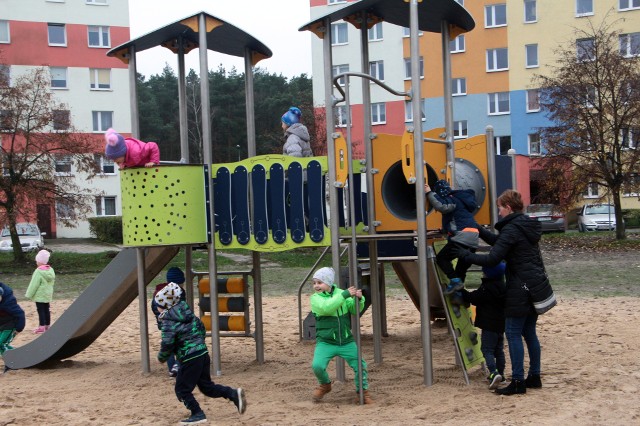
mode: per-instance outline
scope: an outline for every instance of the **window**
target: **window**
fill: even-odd
[[[369,29],[368,30],[368,40],[371,41],[378,41],[383,39],[383,31],[382,22],[379,22]]]
[[[455,39],[450,41],[450,53],[460,53],[465,51],[465,37],[464,35],[460,35],[455,38]]]
[[[343,64],[339,65],[334,65],[332,68],[332,77],[335,77],[336,75],[344,73],[349,72],[349,65],[347,64]],[[341,86],[345,86],[345,83],[346,77],[341,77],[338,81],[340,85]]]
[[[640,128],[622,128],[621,131],[621,144],[622,148],[629,149],[634,149],[638,147],[638,143],[640,140]]]
[[[413,120],[413,113],[412,102],[410,101],[405,101],[405,122],[412,122]],[[426,121],[426,116],[425,112],[426,108],[426,100],[423,98],[421,101],[421,115],[422,121]]]
[[[86,0],[86,4],[99,5],[106,5],[108,4],[108,0]]]
[[[0,87],[7,86],[11,85],[10,84],[10,71],[11,69],[9,65],[4,65],[0,64]]]
[[[495,93],[488,93],[488,111],[489,115],[493,115],[508,114],[510,111],[510,107],[509,92],[499,92]]]
[[[386,103],[371,103],[371,118],[372,124],[386,124]]]
[[[597,92],[595,87],[591,86],[586,89],[588,90],[587,91],[585,97],[585,107],[590,108],[594,108],[597,102]]]
[[[466,85],[466,78],[453,78],[452,81],[452,96],[459,96],[466,95],[467,90]]]
[[[595,59],[595,42],[593,38],[589,38],[585,39],[580,39],[576,40],[576,49],[577,57],[578,61],[586,61]]]
[[[410,37],[410,28],[408,27],[403,27],[403,32],[402,36],[405,37]],[[418,36],[422,36],[424,32],[420,31],[418,32]]]
[[[576,0],[576,16],[582,16],[593,15],[593,0]]]
[[[62,89],[67,89],[67,67],[50,67],[51,83],[51,88]]]
[[[56,201],[56,217],[61,219],[76,220],[76,215],[75,210],[69,202],[65,201]]]
[[[111,69],[102,69],[92,68],[89,70],[90,74],[90,89],[95,90],[111,90],[111,85],[110,81],[111,77]]]
[[[495,140],[496,146],[496,153],[499,155],[508,155],[509,148],[510,150],[511,148],[511,137],[509,136],[496,136],[494,140]]]
[[[457,139],[464,138],[468,137],[467,122],[467,120],[462,120],[460,121],[454,121],[453,126],[454,139]]]
[[[346,3],[348,1],[346,0],[328,0],[327,4],[331,5],[332,4]]]
[[[71,165],[72,161],[70,156],[58,156],[55,160],[55,173],[58,174],[64,174],[66,175],[71,174]]]
[[[495,27],[506,26],[507,22],[506,8],[506,4],[496,4],[485,6],[485,28],[490,28]]]
[[[10,32],[9,21],[5,20],[0,20],[0,43],[10,43]]]
[[[381,81],[384,81],[384,65],[383,61],[373,61],[369,63],[370,72],[368,73],[373,77]]]
[[[598,198],[599,194],[598,193],[598,184],[594,182],[592,182],[588,184],[586,189],[583,193],[583,197],[586,198]]]
[[[335,112],[336,120],[336,126],[341,127],[346,127],[347,123],[346,105],[342,105],[337,107],[336,108]],[[350,123],[352,123],[352,120],[349,120]]]
[[[527,104],[526,111],[529,112],[536,112],[540,111],[540,102],[539,104],[540,93],[538,89],[532,89],[526,91],[526,106]]]
[[[113,127],[112,123],[113,121],[113,111],[92,111],[93,127],[93,132],[104,132],[111,127]]]
[[[341,23],[331,24],[331,37],[332,45],[348,44],[348,30],[347,23]]]
[[[52,110],[52,126],[54,130],[65,130],[69,129],[70,125],[70,110]]]
[[[88,43],[89,47],[93,47],[106,48],[110,47],[110,28],[107,26],[88,26]]]
[[[525,46],[526,58],[526,68],[533,68],[539,66],[538,55],[538,44],[530,44]]]
[[[623,196],[630,196],[637,197],[640,192],[640,174],[632,173],[629,177],[627,181],[623,183]]]
[[[508,70],[508,48],[499,48],[497,49],[487,49],[487,54],[486,58],[487,62],[487,72],[491,72]]]
[[[410,79],[411,79],[411,59],[409,58],[404,58],[405,70],[405,80]],[[419,66],[420,78],[424,78],[424,60],[422,56],[419,59]]]
[[[539,133],[528,134],[528,137],[529,155],[541,155],[541,148],[540,137]]]
[[[116,196],[106,196],[104,197],[96,197],[96,216],[116,216]]]
[[[99,154],[94,154],[94,160],[96,164],[97,164],[99,168],[101,173],[106,174],[115,174],[116,170],[114,161],[107,158],[103,155]]]
[[[0,110],[0,130],[12,130],[14,127],[14,117],[13,113],[9,110]],[[0,140],[0,145],[1,143],[1,138]]]
[[[619,10],[623,11],[624,10],[639,9],[640,7],[640,0],[619,0]]]
[[[623,34],[619,35],[620,53],[621,55],[626,57],[639,56],[640,54],[640,32],[635,32],[637,33]]]
[[[51,46],[66,46],[66,32],[64,24],[60,24],[48,23],[48,44]]]
[[[530,23],[537,22],[537,0],[524,0],[524,23]]]

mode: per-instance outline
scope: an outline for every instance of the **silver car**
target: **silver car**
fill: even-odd
[[[558,206],[551,204],[531,204],[525,208],[525,214],[529,216],[530,218],[535,219],[541,223],[542,231],[545,232],[565,232],[566,228],[565,221],[565,214],[560,210]]]
[[[580,232],[601,230],[614,230],[616,226],[615,210],[613,205],[609,204],[587,204],[581,208],[578,214],[578,229]]]
[[[43,238],[46,233],[41,233],[37,225],[33,223],[17,223],[16,227],[20,241],[22,251],[26,252],[38,250],[44,247],[44,242]],[[9,227],[5,227],[0,234],[0,252],[12,252],[13,250]]]

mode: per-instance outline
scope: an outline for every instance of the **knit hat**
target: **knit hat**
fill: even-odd
[[[318,280],[330,286],[334,285],[334,280],[335,274],[333,268],[328,267],[324,267],[319,269],[314,273],[313,278]]]
[[[48,264],[50,256],[50,252],[46,250],[40,250],[35,257],[36,262],[43,264]]]
[[[451,188],[449,184],[446,180],[439,180],[435,183],[434,187],[434,191],[441,197],[444,198],[448,196],[451,192]]]
[[[183,272],[180,268],[176,267],[172,267],[167,271],[166,276],[166,281],[168,282],[172,282],[180,285],[184,283],[185,281],[185,276]]]
[[[175,282],[171,282],[159,291],[156,295],[154,299],[157,305],[165,309],[169,309],[178,303],[180,299],[182,293],[182,289]]]
[[[281,119],[283,123],[284,123],[288,126],[290,126],[294,124],[299,122],[302,114],[300,109],[296,107],[290,107],[288,111],[284,113]]]
[[[503,277],[505,272],[506,266],[505,262],[501,262],[494,266],[483,266],[482,269],[483,273],[486,278],[495,279],[499,279]]]
[[[106,140],[105,153],[106,157],[112,160],[125,156],[127,151],[127,147],[123,136],[118,133],[113,129],[109,128],[105,134],[105,142]]]

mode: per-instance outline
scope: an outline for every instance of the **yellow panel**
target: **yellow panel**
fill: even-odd
[[[489,177],[486,144],[486,136],[482,134],[465,139],[455,140],[455,158],[459,158],[467,160],[477,167],[480,173],[485,179],[484,185],[487,189],[485,198],[481,207],[474,217],[479,224],[491,224],[490,213],[490,203],[493,196],[489,193],[486,179]]]
[[[338,182],[344,187],[348,178],[349,170],[347,146],[346,141],[340,132],[339,135],[335,140],[335,156],[336,178],[336,182]]]

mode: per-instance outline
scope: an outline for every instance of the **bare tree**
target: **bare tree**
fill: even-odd
[[[13,246],[14,260],[24,261],[25,257],[21,250],[16,224],[19,219],[36,217],[36,204],[61,205],[72,214],[60,216],[56,220],[65,225],[72,225],[92,212],[92,204],[96,195],[78,185],[77,177],[65,171],[56,173],[56,165],[74,166],[74,171],[87,179],[93,178],[97,172],[97,167],[93,154],[101,142],[74,129],[70,121],[70,112],[67,106],[56,101],[50,90],[50,76],[45,68],[38,68],[15,79],[14,85],[0,85],[0,108],[2,112],[0,127],[2,176],[0,176],[0,211],[9,227]]]
[[[621,194],[633,185],[639,171],[638,167],[640,134],[640,45],[634,35],[622,33],[605,19],[598,27],[591,20],[586,30],[575,29],[576,44],[560,46],[557,52],[557,62],[547,76],[536,75],[535,86],[540,88],[540,105],[552,122],[551,126],[540,129],[544,165],[547,178],[541,183],[548,192],[560,192],[560,202],[571,204],[579,199],[591,184],[608,190],[600,198],[610,197],[615,207],[616,227],[616,239],[625,239],[621,207]]]

